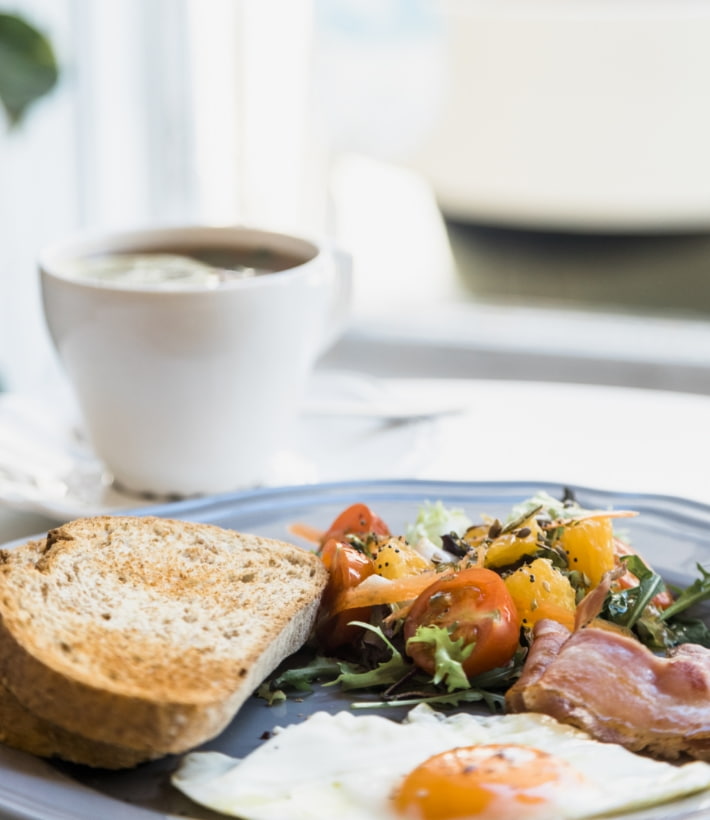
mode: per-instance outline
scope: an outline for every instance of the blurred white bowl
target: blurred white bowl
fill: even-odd
[[[432,184],[444,213],[455,218],[516,226],[592,231],[702,230],[710,226],[710,3],[705,0],[441,0],[448,43],[448,82],[438,121],[411,162]]]

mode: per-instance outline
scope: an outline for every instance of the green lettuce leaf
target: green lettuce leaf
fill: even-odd
[[[421,538],[426,538],[438,547],[442,546],[442,536],[453,532],[461,536],[472,523],[470,519],[463,510],[456,508],[448,508],[440,500],[433,503],[426,501],[419,510],[414,523],[408,527],[405,536],[406,540],[411,544],[416,544]]]
[[[436,686],[444,681],[449,692],[459,689],[469,688],[469,681],[463,669],[463,663],[470,655],[474,648],[474,643],[465,644],[463,638],[453,640],[449,631],[441,626],[419,626],[414,635],[409,639],[408,644],[413,642],[418,643],[430,644],[435,662],[435,673],[433,677],[433,682]]]

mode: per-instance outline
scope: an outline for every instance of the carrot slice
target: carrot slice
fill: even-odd
[[[415,575],[410,575],[389,581],[384,579],[380,582],[365,581],[357,586],[345,590],[334,600],[331,612],[336,613],[342,610],[359,607],[405,602],[414,599],[425,589],[435,581],[443,577],[444,573],[433,571],[428,571]],[[381,576],[369,576],[373,579]]]
[[[301,522],[296,522],[288,526],[288,532],[296,536],[313,543],[320,543],[323,537],[325,531],[316,528]]]

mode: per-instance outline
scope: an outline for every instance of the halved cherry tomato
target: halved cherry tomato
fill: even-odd
[[[365,535],[371,533],[382,535],[390,535],[389,529],[383,520],[377,516],[365,503],[358,503],[352,505],[339,514],[322,537],[321,543],[325,544],[329,539],[334,538],[341,540],[348,535]]]
[[[363,580],[375,572],[374,562],[367,556],[345,543],[339,541],[334,537],[324,543],[320,556],[329,572],[329,578],[321,602],[321,615],[316,629],[319,642],[329,651],[356,639],[360,631],[358,627],[349,625],[350,620],[368,621],[370,612],[370,606],[359,607],[333,612],[332,605],[345,590],[355,587]]]
[[[419,626],[433,625],[449,629],[453,640],[463,639],[465,645],[474,644],[473,650],[462,664],[465,674],[470,677],[506,664],[513,656],[519,644],[520,619],[512,598],[500,576],[488,569],[476,567],[462,570],[433,583],[420,594],[412,606],[404,626],[407,653],[418,666],[433,675],[436,667],[433,648],[430,644],[411,640]]]

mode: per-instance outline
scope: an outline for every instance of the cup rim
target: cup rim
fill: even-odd
[[[100,253],[162,252],[175,248],[176,240],[185,245],[198,242],[215,246],[231,239],[238,239],[241,245],[250,248],[267,243],[275,251],[301,257],[303,261],[281,270],[269,272],[269,276],[238,278],[220,283],[220,291],[267,285],[307,270],[323,251],[323,247],[316,241],[290,233],[238,224],[191,223],[193,224],[130,228],[114,230],[89,231],[74,234],[47,245],[39,252],[37,264],[41,274],[86,288],[127,292],[195,293],[206,291],[201,284],[187,285],[173,290],[162,285],[121,283],[80,278],[70,272],[62,272],[61,267],[63,262]]]

